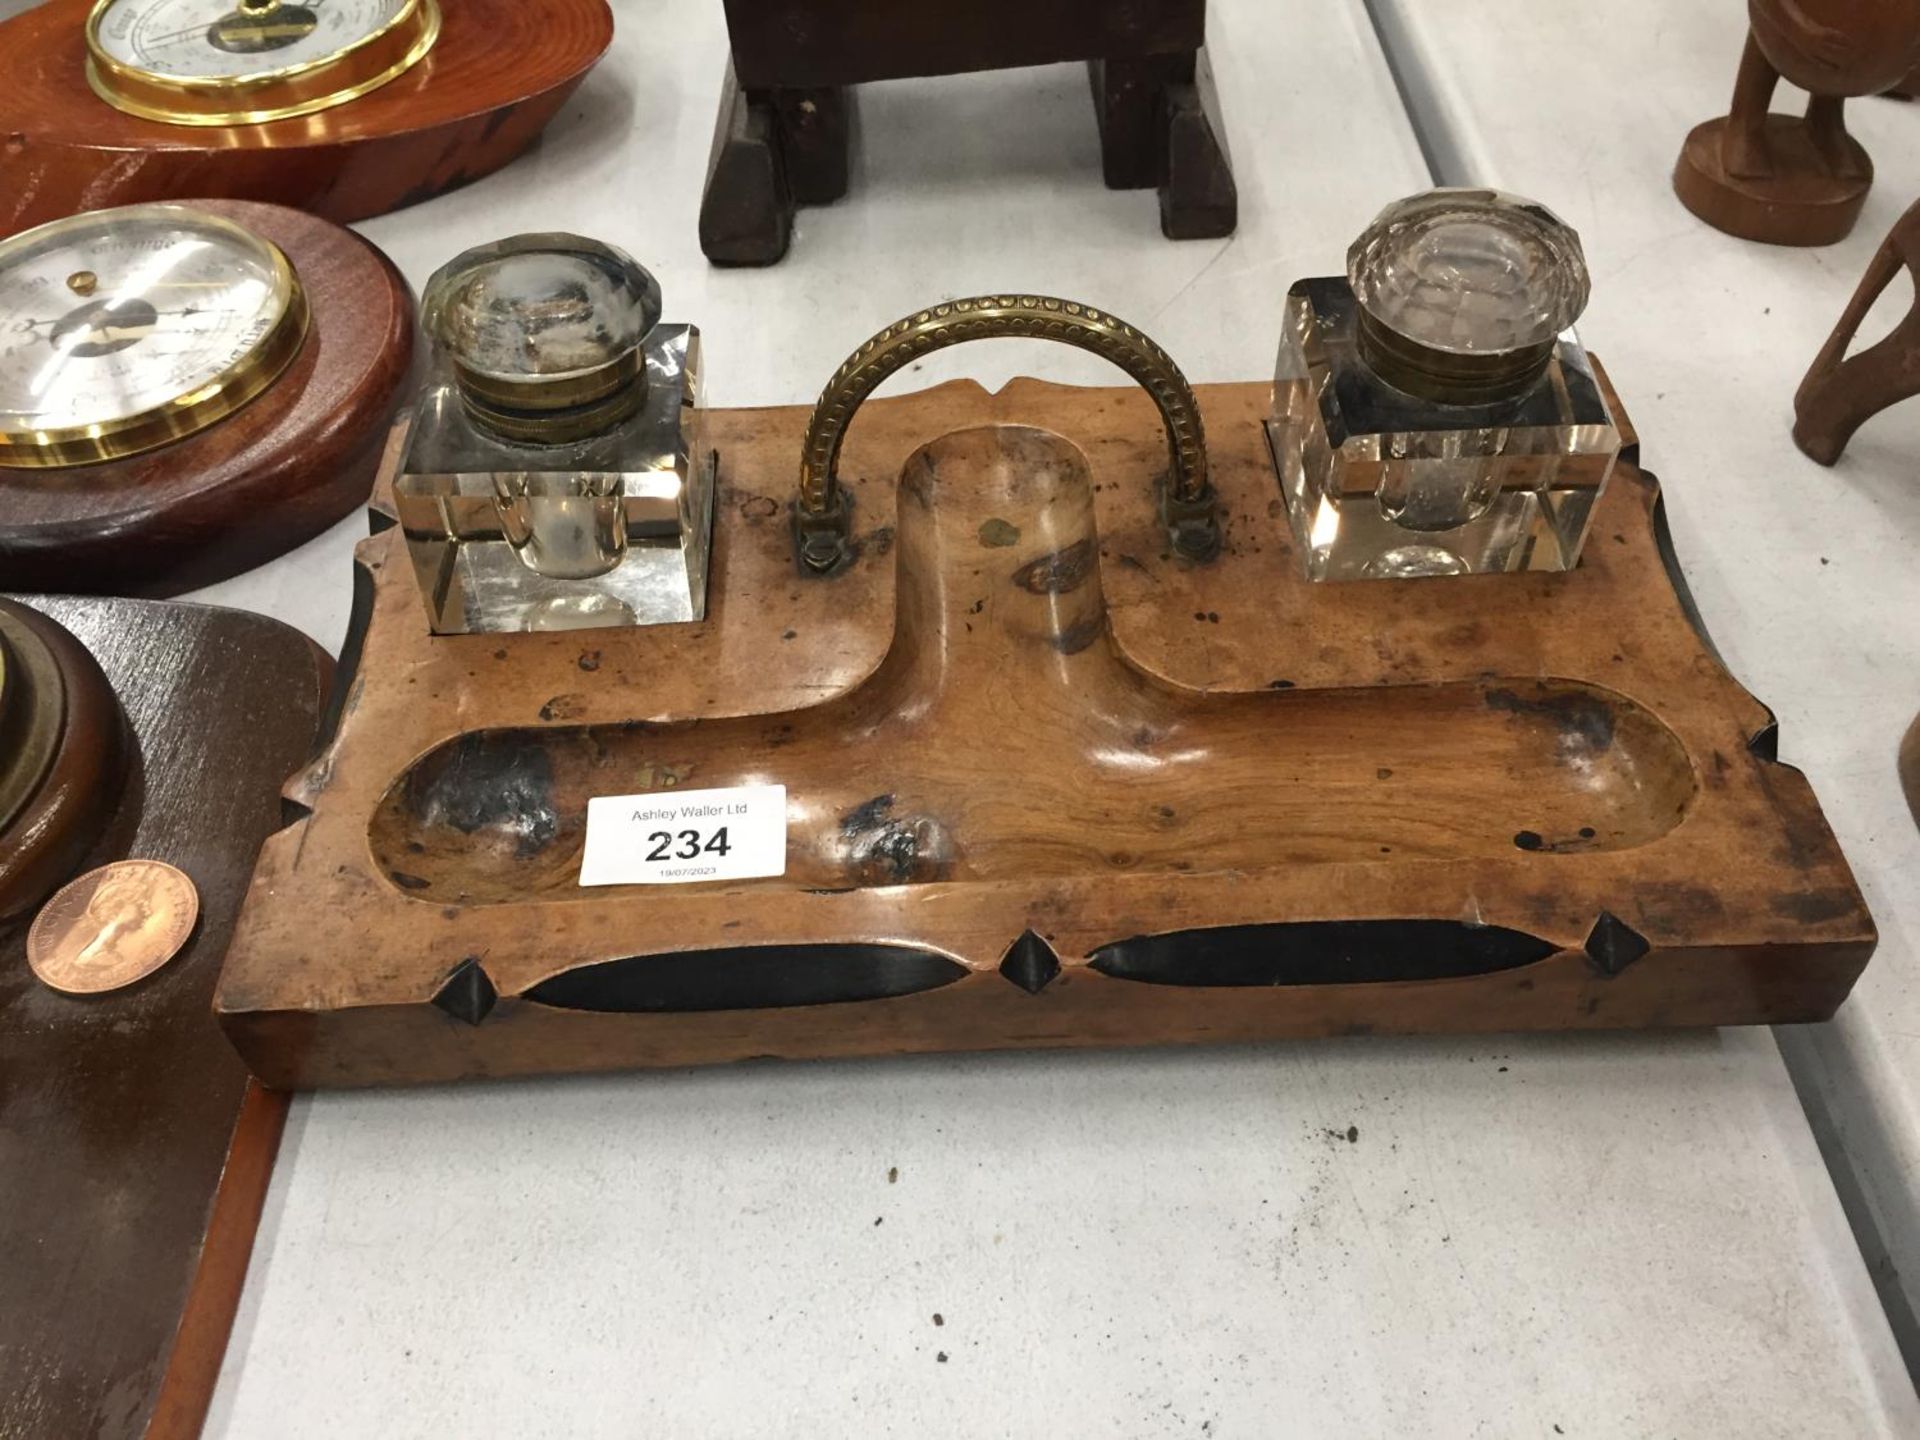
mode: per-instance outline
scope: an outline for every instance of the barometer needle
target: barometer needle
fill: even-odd
[[[205,23],[154,36],[139,37],[139,45],[143,51],[187,37],[204,34],[209,27]]]
[[[186,37],[204,35],[209,28],[209,23],[202,23],[151,36],[138,37],[142,49],[163,45]],[[245,12],[236,10],[223,14],[210,23],[216,24],[223,20],[233,20],[250,18]],[[326,5],[327,0],[315,0],[304,9],[316,13]],[[291,32],[291,26],[260,32],[271,35]]]

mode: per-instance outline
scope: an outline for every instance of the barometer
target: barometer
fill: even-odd
[[[0,929],[24,916],[68,875],[98,838],[117,802],[126,759],[121,710],[113,690],[88,650],[57,622],[28,607],[0,599]]]
[[[363,502],[411,356],[411,298],[403,280],[379,251],[336,225],[278,207],[199,200],[129,206],[66,217],[0,242],[0,569],[12,589],[168,594],[248,568],[311,536]]]
[[[131,0],[98,0],[86,24],[88,82],[104,100],[134,115],[169,123],[209,126],[265,122],[310,114],[358,98],[399,76],[421,60],[439,37],[440,15],[434,0]]]
[[[242,199],[288,205],[342,224],[378,215],[481,178],[511,161],[535,141],[610,43],[614,22],[605,0],[181,0],[48,0],[0,22],[0,87],[8,117],[0,132],[0,236],[89,208],[193,197]]]
[[[230,220],[186,206],[159,204],[78,215],[0,243],[0,425],[0,465],[41,468],[84,464],[138,453],[196,434],[260,395],[282,375],[306,340],[310,320],[307,299],[294,269],[278,247]]]

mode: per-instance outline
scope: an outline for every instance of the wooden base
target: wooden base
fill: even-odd
[[[730,60],[725,74],[700,221],[701,248],[714,264],[752,266],[775,264],[787,254],[796,206],[833,203],[847,192],[855,90],[848,85],[743,87]],[[1115,189],[1158,188],[1163,233],[1170,239],[1202,239],[1229,236],[1237,226],[1237,192],[1219,118],[1218,100],[1203,50],[1089,61],[1107,185]]]
[[[489,174],[529,147],[611,42],[613,20],[605,0],[457,0],[444,4],[441,36],[427,58],[401,77],[359,99],[317,114],[261,125],[210,129],[150,122],[117,110],[93,94],[86,81],[83,28],[92,0],[51,0],[0,24],[0,92],[8,96],[9,132],[0,146],[0,235],[85,209],[186,196],[230,197],[289,205],[341,222],[363,219],[423,200]]]
[[[79,593],[171,595],[244,571],[302,543],[366,503],[391,418],[410,374],[414,331],[412,295],[403,277],[382,253],[347,229],[283,207],[232,201],[191,202],[237,221],[282,247],[299,273],[313,309],[312,332],[288,371],[261,397],[196,436],[122,461],[52,470],[0,469],[0,574],[12,588]]]
[[[365,651],[335,748],[287,789],[303,817],[266,844],[216,1002],[227,1031],[263,1079],[303,1087],[783,1057],[1381,1032],[1580,1028],[1815,1020],[1833,1012],[1873,950],[1872,921],[1803,777],[1772,759],[1770,717],[1716,662],[1666,565],[1656,483],[1627,461],[1600,506],[1580,569],[1457,580],[1312,585],[1302,578],[1266,446],[1267,384],[1198,387],[1228,532],[1218,560],[1194,565],[1168,553],[1154,498],[1167,458],[1157,412],[1144,392],[1016,382],[995,396],[962,382],[865,406],[841,456],[860,553],[831,580],[795,575],[786,514],[806,408],[710,412],[723,483],[708,619],[697,625],[512,636],[430,637],[398,529],[365,543]],[[580,889],[577,878],[587,798],[748,781],[787,785],[791,828],[784,876],[730,884]]]
[[[1765,147],[1772,161],[1772,174],[1758,178],[1730,174],[1721,156],[1726,118],[1707,121],[1690,132],[1672,179],[1677,195],[1692,213],[1717,229],[1744,239],[1789,246],[1820,246],[1839,242],[1853,230],[1872,184],[1873,166],[1865,150],[1848,137],[1855,174],[1836,176],[1814,146],[1804,121],[1789,115],[1768,116]]]
[[[28,607],[0,600],[0,646],[4,651],[9,696],[0,766],[10,767],[30,755],[36,758],[19,803],[0,824],[0,926],[28,915],[51,891],[66,880],[99,839],[116,808],[129,761],[122,708],[96,662],[76,638],[46,616]],[[13,710],[17,700],[30,707],[30,714]],[[15,686],[31,694],[12,695]]]
[[[307,639],[275,621],[231,611],[142,601],[61,599],[32,601],[86,644],[122,699],[143,765],[123,785],[102,786],[116,818],[81,866],[133,855],[170,861],[187,871],[201,895],[201,921],[182,955],[154,976],[126,990],[82,998],[57,994],[32,979],[24,955],[26,924],[0,930],[0,1238],[6,1303],[0,1305],[0,1435],[189,1438],[199,1433],[233,1319],[288,1100],[253,1084],[210,1018],[209,998],[260,838],[281,821],[277,779],[311,755],[332,665]]]

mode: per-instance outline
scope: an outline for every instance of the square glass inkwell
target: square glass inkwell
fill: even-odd
[[[396,507],[435,633],[552,630],[697,621],[704,618],[714,499],[714,459],[706,443],[697,328],[660,323],[661,291],[653,276],[619,249],[567,234],[528,234],[470,249],[434,274],[423,297],[422,320],[434,354],[394,483]]]
[[[1571,568],[1577,563],[1594,507],[1620,450],[1620,435],[1572,324],[1588,301],[1589,279],[1577,234],[1539,204],[1491,190],[1440,189],[1390,205],[1350,247],[1347,277],[1301,279],[1289,291],[1267,432],[1293,532],[1311,580],[1385,579]]]

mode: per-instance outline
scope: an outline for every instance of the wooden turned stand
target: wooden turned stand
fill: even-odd
[[[117,804],[129,761],[125,720],[111,686],[91,654],[71,633],[37,610],[0,599],[0,927],[26,916],[66,878],[99,838]]]
[[[1162,232],[1170,239],[1215,238],[1231,234],[1237,224],[1237,195],[1204,50],[1205,0],[1149,0],[1121,6],[1106,0],[1059,0],[1041,7],[1021,0],[725,0],[732,52],[722,87],[717,128],[700,219],[701,248],[718,265],[769,265],[787,253],[796,205],[829,203],[843,197],[848,183],[854,84],[1084,60],[1090,70],[1107,186],[1118,189],[1159,187]]]

